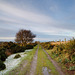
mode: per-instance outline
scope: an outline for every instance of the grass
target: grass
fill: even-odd
[[[33,51],[27,52],[27,56],[21,59],[21,61],[15,69],[10,71],[11,72],[8,72],[4,75],[16,75],[17,71],[18,73],[18,75],[24,75],[28,72],[30,71],[31,62],[34,56],[35,52],[37,48],[37,46],[33,48],[35,49],[31,50]],[[24,67],[21,71],[22,64],[25,64],[25,60],[27,63],[26,67]]]
[[[59,63],[60,64],[58,64],[65,73],[67,75],[69,75],[67,74],[69,73],[65,72],[66,68],[63,64],[58,61],[58,59],[59,57],[56,58],[56,55],[51,53],[51,51],[54,49],[50,50],[46,50],[47,53],[48,51],[48,53],[52,59]],[[60,61],[61,61],[61,60],[60,59]]]
[[[45,51],[49,53],[48,54],[52,57],[50,58],[55,58],[55,55],[54,55],[50,52],[54,50],[53,49],[51,50],[47,50]]]
[[[40,45],[39,47],[38,54],[37,65],[36,70],[36,74],[34,75],[43,75],[42,70],[43,67],[46,67],[51,70],[50,74],[55,75],[59,75],[59,74],[54,66],[50,60],[48,60],[47,56],[43,50],[42,49]]]

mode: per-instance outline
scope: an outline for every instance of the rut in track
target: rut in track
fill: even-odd
[[[56,68],[60,75],[65,75],[61,69],[58,65],[49,55],[44,49],[45,48],[42,48],[44,52],[45,52],[48,57],[48,58],[53,64]]]
[[[26,75],[35,75],[35,73],[37,62],[37,58],[39,46],[38,47],[34,56],[31,64],[31,68],[29,74]]]

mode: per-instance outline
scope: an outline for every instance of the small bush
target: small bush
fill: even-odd
[[[0,59],[1,61],[5,61],[7,57],[5,53],[5,49],[3,48],[1,48],[0,51]]]
[[[59,57],[58,62],[61,62],[63,60],[60,58]]]
[[[28,49],[33,49],[33,45],[29,45],[31,44],[25,46],[27,50]]]
[[[75,70],[75,66],[73,66],[68,69],[70,70]]]
[[[14,59],[16,59],[22,57],[18,54],[16,55],[15,55]]]
[[[75,53],[74,54],[73,53],[71,57],[71,61],[74,65],[75,63]]]
[[[66,58],[62,60],[62,63],[65,64],[69,62],[70,61]]]
[[[0,71],[5,69],[6,67],[7,66],[3,63],[4,62],[0,60]]]
[[[14,46],[16,47],[12,49],[13,51],[13,53],[24,52],[26,48],[24,47],[18,46]]]

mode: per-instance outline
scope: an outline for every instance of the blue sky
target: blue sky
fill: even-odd
[[[26,29],[31,30],[35,35],[36,33],[36,38],[33,40],[38,41],[51,41],[54,40],[52,41],[60,40],[58,39],[64,40],[65,37],[68,40],[73,37],[75,37],[75,0],[0,0],[0,41],[14,41],[16,33],[21,29]]]

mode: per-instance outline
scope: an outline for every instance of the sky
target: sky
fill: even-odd
[[[31,30],[32,32],[32,33],[36,34],[36,38],[34,38],[34,41],[56,41],[62,39],[60,40],[64,40],[66,38],[68,40],[72,38],[73,37],[75,37],[75,0],[0,0],[0,41],[14,41],[15,37],[17,32],[21,29]]]

